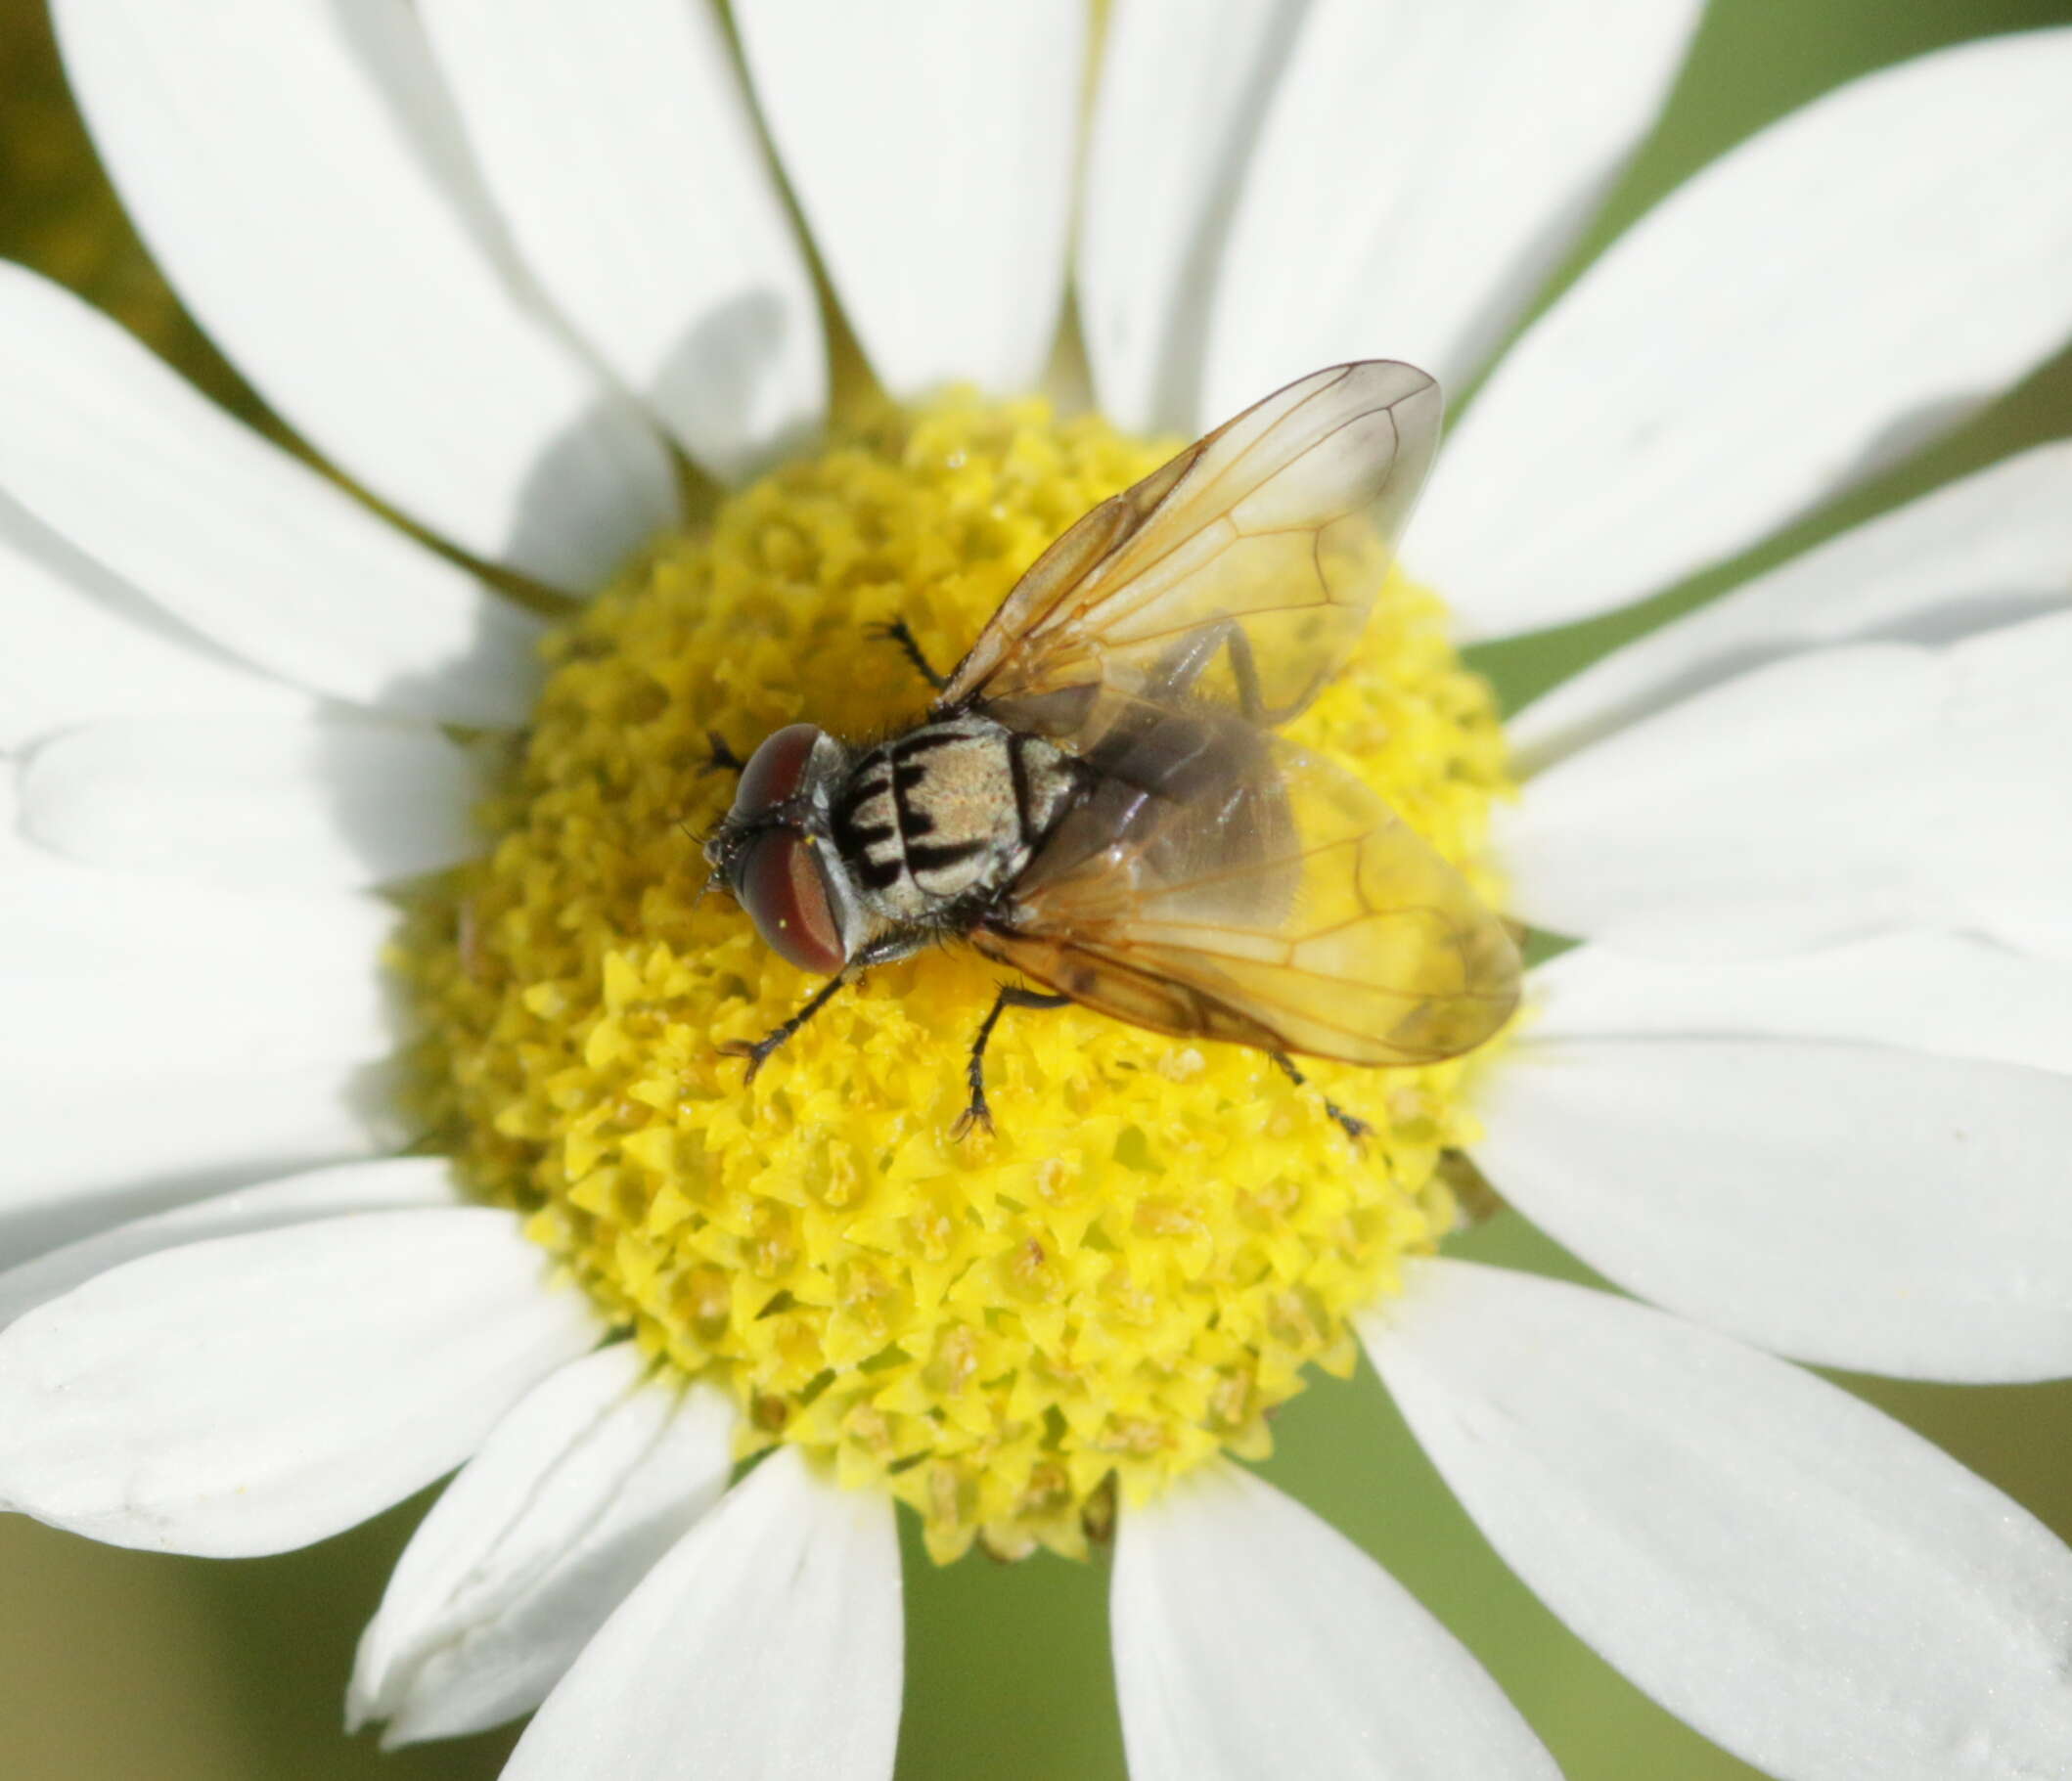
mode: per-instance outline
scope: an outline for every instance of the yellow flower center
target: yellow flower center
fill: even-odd
[[[930,1553],[1081,1551],[1122,1497],[1136,1502],[1219,1449],[1262,1456],[1272,1408],[1301,1389],[1306,1365],[1351,1368],[1347,1313],[1392,1289],[1402,1257],[1430,1250],[1456,1218],[1440,1158],[1473,1135],[1460,1095],[1465,1061],[1399,1071],[1314,1065],[1298,1090],[1260,1052],[1148,1034],[1081,1008],[1009,1011],[986,1058],[997,1135],[954,1138],[969,1046],[1001,973],[956,946],[871,972],[777,1052],[750,1090],[722,1044],[764,1036],[817,986],[772,953],[707,873],[697,841],[732,799],[732,776],[711,770],[711,732],[743,757],[777,727],[803,718],[850,739],[890,733],[921,717],[929,693],[898,650],[865,628],[902,618],[938,665],[955,661],[1041,549],[1091,506],[1155,468],[1171,451],[1032,402],[1001,406],[954,395],[917,414],[885,415],[728,500],[707,529],[666,541],[550,643],[552,674],[509,789],[491,811],[495,847],[417,913],[404,956],[424,1020],[428,1109],[481,1191],[530,1212],[529,1229],[648,1350],[732,1390],[743,1409],[743,1450],[783,1439],[821,1454],[845,1483],[889,1490],[920,1512]],[[1481,849],[1489,801],[1509,786],[1492,694],[1455,659],[1435,597],[1396,577],[1352,666],[1291,730],[1298,740],[1350,766],[1491,897]],[[1324,1110],[1326,1093],[1373,1129],[1357,1145]]]

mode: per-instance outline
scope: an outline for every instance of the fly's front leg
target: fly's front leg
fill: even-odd
[[[836,975],[816,992],[795,1013],[757,1042],[730,1041],[718,1046],[723,1055],[743,1057],[749,1061],[743,1085],[751,1084],[765,1061],[845,987],[858,981],[870,967],[908,956],[916,949],[916,943],[906,935],[894,934],[858,950]]]
[[[1328,1096],[1323,1099],[1326,1111],[1356,1143],[1370,1135],[1371,1128],[1367,1123],[1348,1113]],[[1285,1053],[1272,1052],[1272,1059],[1296,1087],[1306,1086],[1308,1080]]]
[[[718,1046],[723,1055],[744,1057],[748,1062],[743,1086],[751,1085],[765,1061],[853,979],[853,974],[845,969],[822,987],[792,1015],[757,1042],[728,1041]]]
[[[867,627],[867,635],[896,643],[916,669],[934,690],[941,691],[947,684],[948,677],[937,672],[928,661],[906,622],[902,619]]]
[[[744,770],[746,763],[731,747],[722,735],[715,730],[708,730],[705,735],[711,751],[703,766],[703,772],[729,772],[738,775]]]
[[[995,1130],[984,1091],[983,1055],[997,1023],[1008,1007],[1046,1009],[1063,1006],[1072,1000],[1066,996],[1035,992],[1015,986],[1002,986],[972,1044],[967,1067],[969,1101],[952,1129],[952,1139],[963,1140],[975,1128],[990,1134]]]

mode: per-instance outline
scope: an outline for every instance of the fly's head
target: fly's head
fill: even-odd
[[[848,872],[830,837],[832,796],[849,767],[848,750],[819,727],[800,722],[775,732],[758,746],[743,769],[732,807],[703,846],[706,862],[751,919],[764,942],[797,968],[829,976],[840,972],[850,956],[856,924],[856,900]]]

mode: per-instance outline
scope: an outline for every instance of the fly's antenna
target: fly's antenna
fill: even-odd
[[[707,863],[708,870],[693,899],[692,909],[698,908],[724,878],[724,864],[712,864],[710,849],[714,840],[728,830],[728,824],[724,819],[702,831],[694,828],[686,818],[679,816],[675,820],[676,825],[693,845],[699,859]]]
[[[694,911],[700,906],[713,889],[721,874],[715,869],[709,871],[694,897],[692,907]]]

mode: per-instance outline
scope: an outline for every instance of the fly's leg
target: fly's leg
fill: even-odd
[[[837,973],[788,1019],[757,1042],[734,1041],[723,1043],[718,1049],[725,1055],[744,1057],[749,1061],[743,1085],[752,1083],[764,1062],[831,1001],[839,990],[859,980],[867,969],[910,956],[923,943],[910,931],[895,931],[858,950]]]
[[[811,997],[795,1013],[757,1042],[728,1041],[718,1046],[722,1054],[745,1058],[748,1062],[743,1085],[752,1084],[764,1062],[858,974],[845,970],[833,978]]]
[[[1239,712],[1247,722],[1257,725],[1268,722],[1256,660],[1247,633],[1236,622],[1227,620],[1204,628],[1158,666],[1152,679],[1160,697],[1170,700],[1186,695],[1221,651],[1228,649],[1238,693]]]
[[[1258,670],[1248,634],[1239,625],[1233,623],[1226,625],[1225,638],[1239,690],[1240,712],[1247,722],[1261,725],[1266,717]]]
[[[1327,1096],[1324,1100],[1325,1110],[1356,1143],[1370,1135],[1371,1129],[1367,1123],[1348,1113]],[[1274,1052],[1268,1055],[1296,1087],[1306,1086],[1307,1079],[1285,1053]]]
[[[984,1091],[983,1055],[997,1023],[1008,1007],[1040,1009],[1055,1008],[1069,1003],[1070,997],[1037,992],[1014,986],[1002,986],[972,1044],[966,1072],[970,1100],[952,1128],[952,1139],[961,1140],[976,1128],[990,1135],[995,1129]]]
[[[896,644],[902,649],[918,672],[933,690],[940,691],[947,684],[947,677],[934,670],[905,621],[901,619],[867,627],[867,635]]]
[[[1457,1148],[1449,1148],[1440,1153],[1436,1169],[1437,1176],[1452,1190],[1457,1208],[1459,1228],[1470,1228],[1485,1223],[1507,1209],[1507,1203],[1466,1153]]]

